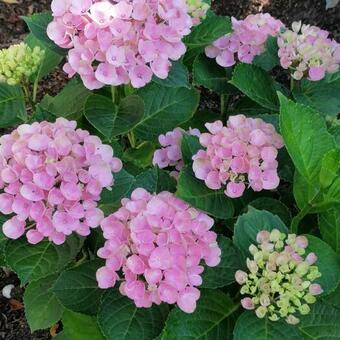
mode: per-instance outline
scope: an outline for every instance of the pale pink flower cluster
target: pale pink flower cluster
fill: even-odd
[[[185,0],[53,0],[51,5],[54,19],[47,29],[48,36],[60,47],[69,49],[68,60],[63,69],[71,77],[78,73],[88,89],[97,89],[106,85],[116,86],[129,83],[136,88],[142,87],[151,81],[153,74],[162,79],[167,78],[171,65],[171,60],[178,60],[187,50],[181,38],[190,33],[192,25],[192,20],[188,12]]]
[[[15,215],[3,224],[3,232],[8,238],[17,239],[25,233],[29,243],[35,244],[41,241],[46,237],[55,244],[62,244],[67,236],[74,232],[84,236],[90,234],[90,229],[98,226],[104,217],[103,213],[97,206],[102,189],[113,185],[113,177],[112,172],[118,172],[122,167],[121,161],[113,156],[112,146],[102,144],[99,138],[82,129],[76,129],[76,122],[58,118],[55,123],[45,122],[21,125],[11,133],[0,137],[0,189],[4,192],[0,193],[0,212],[6,215],[13,214]]]
[[[237,115],[235,116],[230,116],[226,126],[220,121],[205,124],[210,133],[203,133],[200,137],[200,144],[206,148],[205,150],[199,150],[197,154],[193,156],[193,168],[195,175],[198,179],[204,180],[206,185],[211,189],[216,190],[220,189],[226,185],[225,194],[232,198],[241,197],[247,185],[255,191],[268,190],[276,188],[279,184],[279,178],[277,172],[278,163],[276,159],[279,149],[283,147],[283,142],[282,138],[276,131],[273,125],[266,123],[261,119],[247,118],[243,115]]]
[[[233,32],[216,40],[212,45],[208,46],[205,50],[206,55],[210,58],[216,58],[216,62],[223,67],[228,67],[233,66],[236,62],[236,54],[239,61],[249,64],[252,63],[253,59],[264,52],[266,47],[266,43],[269,36],[277,36],[280,30],[284,26],[282,22],[274,18],[268,13],[264,14],[260,13],[254,15],[252,14],[248,16],[243,20],[238,20],[232,16],[232,24]]]
[[[301,22],[294,22],[292,25],[292,30],[287,30],[278,36],[278,41],[279,49],[278,53],[281,65],[285,69],[291,68],[295,71],[291,74],[294,79],[299,80],[305,76],[314,81],[318,81],[324,78],[327,73],[334,73],[339,70],[340,58],[340,44],[329,37],[329,32],[323,30],[316,26],[302,25]]]
[[[153,165],[157,165],[161,169],[169,167],[173,167],[176,169],[170,173],[174,177],[178,177],[179,171],[183,168],[184,164],[182,158],[181,145],[184,133],[194,136],[200,136],[200,131],[197,129],[191,129],[187,132],[180,128],[175,128],[175,129],[159,136],[159,142],[162,148],[155,151],[153,159]]]
[[[203,259],[209,267],[217,266],[220,261],[221,251],[216,241],[217,233],[210,231],[215,221],[207,215],[191,207],[186,203],[167,191],[159,194],[151,194],[140,187],[132,192],[131,199],[122,199],[122,206],[119,210],[103,220],[101,224],[106,241],[103,247],[98,250],[98,256],[106,260],[106,265],[97,270],[97,279],[99,287],[104,289],[115,286],[116,282],[121,281],[119,291],[134,301],[137,307],[150,307],[153,303],[158,304],[162,303],[177,304],[185,313],[192,313],[196,307],[196,303],[200,296],[200,292],[196,287],[202,284],[201,274],[205,268],[200,264]],[[117,273],[121,270],[121,274]]]

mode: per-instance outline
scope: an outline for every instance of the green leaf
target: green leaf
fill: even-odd
[[[140,122],[136,125],[135,132],[137,137],[143,140],[152,140],[157,138],[161,134],[171,130],[190,119],[192,117],[198,106],[199,100],[199,94],[195,89],[163,87],[155,83],[151,83],[136,93],[144,100],[145,107],[144,116]]]
[[[201,24],[194,27],[193,28],[190,35],[187,36],[184,40],[187,47],[187,51],[183,61],[187,65],[191,65],[198,54],[204,51],[204,48],[211,44],[216,40],[222,36],[232,31],[230,17],[217,16],[213,15],[213,16],[206,18]]]
[[[45,329],[56,323],[60,320],[64,310],[53,292],[52,287],[58,275],[52,275],[32,282],[26,287],[23,299],[25,307],[25,316],[32,332],[33,332],[39,329]]]
[[[314,281],[320,284],[324,291],[323,295],[326,295],[332,292],[337,286],[339,282],[340,278],[340,263],[338,258],[336,254],[332,248],[327,244],[320,239],[314,236],[310,235],[306,235],[308,239],[309,243],[306,252],[313,252],[317,255],[318,259],[316,263],[320,272],[321,272],[322,276]]]
[[[223,190],[212,190],[207,187],[204,182],[196,178],[195,177],[190,167],[187,167],[182,170],[179,178],[177,191],[176,195],[180,198],[189,203],[198,209],[204,211],[213,216],[217,218],[226,219],[231,218],[234,213],[234,208],[231,199],[226,196]]]
[[[103,340],[105,339],[100,330],[96,321],[97,318],[86,315],[81,314],[66,310],[63,315],[62,320],[64,332],[68,340]]]
[[[269,212],[264,210],[260,211],[250,206],[248,212],[238,217],[237,221],[235,225],[233,241],[236,246],[240,249],[244,257],[250,256],[249,249],[248,249],[251,244],[257,244],[256,240],[256,236],[259,231],[266,230],[270,231],[274,229],[277,229],[284,233],[288,233],[288,229],[284,224],[279,217]]]
[[[54,338],[53,336],[53,340],[71,340],[69,339],[68,339],[64,330],[58,333],[57,334]]]
[[[202,86],[219,94],[228,94],[233,93],[237,90],[228,83],[231,78],[231,68],[224,68],[218,65],[215,60],[207,57],[203,54],[199,54],[196,58],[193,65],[193,83],[197,86]]]
[[[293,93],[294,97],[296,101],[302,104],[307,105],[313,108],[325,116],[332,116],[336,117],[340,112],[340,99],[339,95],[340,89],[340,71],[339,73],[328,76],[324,79],[319,81],[311,81],[307,79],[301,80],[298,85],[294,88]]]
[[[339,339],[340,331],[340,310],[333,307],[326,303],[319,301],[312,305],[310,313],[300,318],[301,320],[298,326],[304,339],[308,340],[313,339],[317,340],[318,339],[322,340],[331,339]]]
[[[83,238],[72,235],[66,238],[65,244],[60,245],[56,245],[46,240],[36,245],[28,244],[26,240],[23,238],[13,241],[8,241],[6,244],[5,251],[6,261],[9,267],[19,276],[22,285],[24,285],[29,281],[37,280],[59,272],[76,257],[83,243]]]
[[[246,115],[247,116],[251,116],[251,117],[259,115],[268,114],[268,111],[272,111],[265,108],[249,98],[250,97],[242,97],[235,103],[234,108],[235,112]]]
[[[279,105],[274,83],[272,77],[262,69],[254,65],[246,64],[241,63],[236,66],[233,73],[232,79],[230,83],[237,87],[241,91],[248,97],[255,102],[260,105],[270,110],[278,112]]]
[[[43,12],[45,13],[40,13],[29,16],[23,16],[22,18],[26,23],[31,32],[37,40],[38,40],[47,47],[53,51],[61,55],[65,55],[67,50],[63,49],[59,47],[51,40],[49,38],[46,33],[48,24],[53,20],[53,18],[50,12]]]
[[[60,276],[57,280],[53,288],[55,294],[64,307],[75,312],[80,312],[85,314],[94,315],[98,312],[98,302],[103,294],[103,290],[99,288],[96,278],[96,272],[99,267],[103,266],[103,260],[96,259],[82,264],[78,266],[62,272]]]
[[[322,161],[320,172],[320,181],[321,187],[326,188],[330,186],[335,178],[339,172],[340,168],[340,148],[336,148],[338,149],[333,149],[328,152],[323,156]]]
[[[257,340],[276,340],[281,339],[298,340],[303,339],[297,327],[289,324],[283,319],[278,320],[280,321],[273,322],[265,318],[261,319],[257,317],[254,311],[245,311],[238,319],[235,326],[234,333],[234,340],[256,339]]]
[[[306,181],[304,177],[300,175],[297,171],[295,171],[294,178],[294,182],[293,189],[294,197],[300,210],[301,210],[309,204],[311,204],[311,203],[318,193],[319,192],[318,188],[312,185]]]
[[[192,158],[202,147],[197,136],[193,136],[186,133],[187,134],[183,134],[183,136],[181,146],[182,158],[184,162],[184,164],[188,165],[192,164]]]
[[[197,111],[191,119],[183,124],[181,124],[181,127],[186,130],[189,130],[189,128],[193,128],[192,129],[196,128],[200,130],[202,132],[206,131],[206,129],[205,124],[208,123],[215,122],[215,121],[220,119],[221,117],[219,113],[218,112],[202,111]]]
[[[4,250],[8,239],[7,238],[3,233],[2,228],[3,224],[7,221],[9,217],[4,215],[0,214],[0,266],[5,266],[6,262],[5,259],[5,255]]]
[[[194,313],[190,314],[185,313],[178,308],[174,308],[170,313],[168,318],[162,335],[161,340],[172,340],[176,339],[187,340],[197,339],[214,340],[225,340],[232,339],[232,331],[236,318],[235,313],[239,307],[239,305],[234,303],[229,296],[218,290],[202,290],[200,299],[198,300],[197,307]]]
[[[190,88],[189,78],[189,74],[188,70],[181,62],[177,61],[173,61],[172,64],[168,77],[165,79],[161,79],[155,76],[153,78],[153,82],[165,87],[183,87]]]
[[[340,125],[335,125],[333,126],[329,129],[329,133],[334,137],[336,144],[337,147],[340,147]]]
[[[319,214],[319,226],[320,230],[323,240],[331,246],[338,255],[340,255],[340,214],[339,209],[333,208]]]
[[[0,128],[7,128],[18,124],[27,117],[24,95],[21,87],[17,86],[11,86],[4,83],[0,83]]]
[[[136,148],[131,148],[127,150],[124,154],[123,159],[127,161],[132,163],[141,168],[145,168],[152,165],[152,161],[154,153],[156,149],[155,145],[153,143],[149,142],[144,142],[141,144]]]
[[[150,308],[137,308],[135,305],[133,300],[121,295],[117,288],[106,291],[102,299],[98,315],[98,322],[103,333],[108,340],[149,340],[154,338],[159,335],[163,327],[168,311],[168,307],[164,304],[159,306],[154,305]]]
[[[49,48],[40,41],[31,33],[26,37],[25,41],[28,46],[32,48],[39,46],[45,52],[44,57],[44,58],[38,71],[35,77],[39,79],[40,80],[41,79],[50,73],[59,65],[63,58],[64,57]]]
[[[144,113],[144,104],[143,99],[136,95],[130,95],[122,99],[118,108],[118,112],[114,124],[112,134],[113,137],[124,134],[130,131],[142,120]]]
[[[219,235],[217,242],[222,251],[221,260],[218,266],[214,267],[210,267],[206,266],[202,276],[203,280],[202,288],[213,288],[211,289],[227,286],[235,281],[234,275],[236,271],[244,267],[244,262],[241,255],[239,250],[233,244],[231,240],[221,235]]]
[[[318,113],[312,109],[293,102],[289,100],[280,94],[279,96],[281,105],[280,113],[280,122],[281,130],[285,143],[287,149],[297,169],[307,182],[312,183],[314,182],[320,171],[322,159],[327,152],[335,147],[334,138],[328,133],[324,119]]]
[[[261,197],[249,203],[249,205],[256,209],[261,210],[265,210],[279,217],[285,225],[290,225],[292,217],[288,207],[281,202],[275,199],[268,197]]]
[[[101,95],[93,94],[86,99],[84,110],[84,114],[89,123],[95,128],[104,136],[109,139],[111,138],[114,124],[115,118],[117,114],[115,106],[110,98]]]
[[[339,283],[336,289],[330,294],[324,297],[323,296],[323,301],[324,301],[329,304],[330,304],[335,307],[339,310],[340,310],[340,283]]]
[[[253,63],[254,64],[260,67],[266,71],[271,71],[275,66],[279,65],[278,48],[277,41],[277,37],[275,37],[269,36],[266,43],[266,51],[261,54],[255,57]]]

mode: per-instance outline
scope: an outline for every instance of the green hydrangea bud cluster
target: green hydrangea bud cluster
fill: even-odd
[[[254,259],[247,258],[247,265],[249,273],[239,270],[235,274],[236,281],[242,286],[241,291],[241,295],[249,295],[242,299],[241,303],[244,308],[250,310],[255,310],[256,316],[263,319],[266,315],[271,321],[276,321],[284,317],[289,324],[295,324],[299,323],[298,314],[304,315],[310,312],[309,304],[313,304],[316,300],[315,296],[321,294],[323,291],[320,285],[312,282],[321,276],[317,266],[313,265],[317,260],[317,256],[313,253],[306,254],[306,248],[309,242],[305,236],[297,236],[294,234],[285,234],[276,229],[270,232],[265,230],[258,233],[257,238],[258,245],[250,245],[249,250]]]
[[[4,49],[0,50],[0,82],[5,82],[10,85],[16,85],[27,81],[29,77],[37,71],[44,57],[44,50],[37,46],[32,49],[24,43],[19,44],[10,46],[8,49]]]
[[[189,13],[192,18],[193,22],[194,25],[198,25],[206,16],[206,14],[210,6],[202,0],[187,0],[188,13]]]

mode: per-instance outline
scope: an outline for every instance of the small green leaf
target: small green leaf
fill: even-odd
[[[171,130],[190,119],[196,110],[199,102],[199,93],[194,89],[164,87],[154,83],[151,83],[136,93],[144,100],[145,107],[144,112],[144,116],[140,122],[135,126],[135,132],[137,137],[143,140],[154,140],[161,134]]]
[[[132,163],[141,168],[145,168],[152,165],[152,161],[154,153],[156,149],[155,145],[153,143],[149,142],[144,142],[141,144],[136,148],[131,148],[127,150],[124,154],[123,158],[127,161]]]
[[[26,287],[23,299],[25,307],[25,316],[32,332],[41,329],[45,329],[56,323],[60,320],[64,310],[53,292],[52,287],[58,275],[52,275],[32,282]]]
[[[94,315],[97,313],[98,307],[98,302],[103,294],[103,290],[99,288],[96,278],[96,272],[99,267],[103,266],[103,261],[98,259],[99,260],[93,260],[82,264],[78,266],[62,272],[60,276],[54,284],[53,290],[58,299],[64,307],[75,312],[80,312],[85,314]]]
[[[192,158],[202,147],[197,136],[193,136],[188,134],[183,134],[183,137],[181,145],[182,157],[183,160],[186,165],[188,165],[192,164]]]
[[[232,340],[232,331],[236,318],[236,312],[240,305],[234,303],[229,296],[218,290],[204,290],[201,291],[201,295],[194,313],[190,314],[185,313],[178,308],[174,308],[170,313],[161,337],[161,340],[172,340],[176,339],[187,340],[197,339],[216,340]]]
[[[320,181],[321,187],[326,188],[330,186],[335,178],[339,172],[340,168],[340,148],[336,148],[338,149],[333,149],[328,152],[323,156],[322,161],[320,172]]]
[[[338,258],[336,254],[332,248],[327,244],[320,239],[314,236],[310,235],[306,235],[308,239],[309,243],[307,248],[307,252],[313,252],[317,255],[318,259],[316,263],[320,272],[321,272],[322,276],[315,281],[320,284],[324,291],[323,295],[326,295],[332,292],[337,286],[339,282],[340,278],[340,263]]]
[[[5,250],[6,262],[11,269],[16,272],[20,279],[22,285],[25,285],[27,282],[40,279],[59,272],[76,257],[83,243],[83,238],[72,235],[66,238],[66,242],[61,245],[56,245],[45,240],[36,245],[27,244],[27,241],[23,238],[13,241],[9,241],[6,243]]]
[[[153,82],[165,87],[183,87],[190,88],[189,77],[189,73],[187,69],[181,62],[177,61],[173,61],[170,70],[168,77],[165,79],[161,79],[155,76],[153,78]]]
[[[281,132],[283,136],[286,147],[297,169],[307,182],[313,183],[320,172],[322,159],[327,152],[335,147],[334,138],[328,133],[325,121],[317,112],[312,109],[299,104],[295,103],[280,95],[281,110],[280,119]]]
[[[234,208],[231,199],[226,196],[223,190],[212,190],[207,187],[204,182],[196,178],[195,177],[190,167],[187,167],[182,170],[179,178],[177,191],[176,195],[180,198],[189,203],[198,209],[204,211],[213,216],[217,218],[226,219],[231,218],[234,213]]]
[[[181,124],[181,127],[186,130],[189,130],[189,128],[193,128],[192,129],[196,128],[200,130],[201,132],[205,132],[206,130],[205,124],[215,122],[215,121],[220,119],[221,117],[219,113],[218,112],[202,111],[197,111],[191,119],[183,124]]]
[[[239,250],[233,244],[231,240],[221,235],[219,235],[217,242],[222,251],[221,260],[218,266],[214,267],[208,267],[206,266],[202,276],[203,280],[202,288],[212,288],[212,289],[226,286],[234,282],[235,278],[234,276],[236,271],[244,267],[244,262],[241,255]]]
[[[271,71],[275,66],[279,65],[278,48],[277,41],[277,37],[275,37],[269,36],[266,43],[266,50],[261,54],[255,57],[253,63],[266,71]]]
[[[245,311],[238,319],[235,326],[234,332],[234,336],[233,340],[243,340],[247,339],[266,340],[276,340],[280,339],[299,340],[303,339],[297,327],[289,324],[283,319],[274,322],[269,320],[266,318],[261,319],[257,317],[254,311]]]
[[[266,230],[270,231],[274,229],[280,230],[281,232],[288,233],[288,229],[284,224],[279,217],[269,212],[264,210],[260,211],[250,206],[248,212],[238,217],[238,219],[235,225],[233,241],[236,246],[241,250],[242,254],[246,257],[250,256],[249,249],[248,249],[251,244],[257,244],[256,240],[256,236],[259,231]]]
[[[254,101],[258,104],[270,110],[277,112],[279,108],[279,105],[274,83],[272,77],[262,69],[254,65],[246,64],[241,63],[236,66],[233,73],[232,79],[230,83],[237,87],[241,91],[248,97]]]
[[[154,305],[150,308],[137,308],[134,303],[134,301],[120,294],[119,289],[109,289],[104,295],[102,299],[98,315],[98,322],[103,333],[107,340],[149,340],[154,338],[159,335],[162,330],[168,311],[167,305]]]
[[[90,316],[66,310],[65,311],[62,318],[63,327],[65,335],[68,340],[103,340],[105,339],[100,330],[95,317]]]

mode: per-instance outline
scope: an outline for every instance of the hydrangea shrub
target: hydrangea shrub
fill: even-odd
[[[16,272],[25,290],[24,301],[26,317],[32,331],[58,327],[56,339],[123,339],[268,339],[339,338],[340,241],[340,127],[338,119],[340,111],[340,45],[324,29],[301,22],[283,22],[267,13],[235,18],[216,16],[205,0],[53,0],[50,12],[23,17],[31,31],[25,41],[0,51],[0,127],[4,129],[0,141],[0,264]],[[59,64],[70,79],[55,96],[42,92],[39,85]],[[217,107],[204,104],[211,98],[220,98]]]

